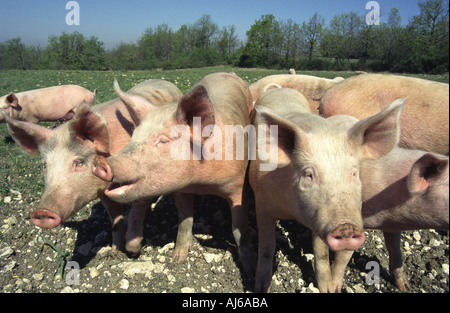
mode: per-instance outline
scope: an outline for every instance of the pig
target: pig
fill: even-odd
[[[65,122],[73,117],[80,105],[84,102],[92,105],[94,101],[97,91],[96,89],[92,92],[80,86],[74,85],[63,85],[21,92],[16,94],[12,92],[0,98],[0,106],[7,114],[10,118],[33,123],[37,123],[41,121],[54,121]],[[4,123],[5,119],[0,115],[0,123]]]
[[[333,122],[311,113],[299,95],[288,96],[284,88],[266,91],[258,100],[255,106],[254,121],[258,138],[256,160],[250,162],[249,173],[249,181],[255,196],[255,205],[258,230],[258,258],[254,291],[259,292],[269,291],[272,274],[272,262],[275,250],[275,231],[276,221],[280,219],[294,219],[312,230],[316,278],[320,292],[335,292],[329,260],[329,248],[337,252],[357,249],[364,243],[365,237],[361,212],[361,183],[359,175],[359,164],[365,159],[376,159],[390,152],[398,142],[399,130],[398,121],[404,99],[400,99],[391,104],[388,108],[376,115],[359,122],[349,130],[340,130]],[[261,150],[274,147],[276,161],[272,168],[260,158]],[[277,127],[276,135],[270,129],[270,135],[260,136],[261,126],[267,128]]]
[[[273,88],[291,88],[298,91],[307,98],[310,106],[311,112],[318,114],[318,108],[320,103],[320,99],[323,94],[328,88],[345,79],[341,77],[337,77],[333,79],[329,79],[306,75],[278,74],[280,75],[272,75],[265,77],[250,85],[250,89],[254,103],[256,102],[261,95],[266,91]]]
[[[147,201],[138,201],[133,203],[128,220],[128,227],[126,231],[123,219],[123,205],[111,200],[103,194],[109,184],[93,175],[91,171],[91,164],[96,155],[104,155],[108,156],[118,152],[127,145],[136,126],[135,119],[129,113],[123,100],[117,98],[110,101],[91,107],[85,104],[81,105],[73,119],[53,129],[48,129],[39,125],[11,119],[6,113],[2,112],[12,136],[23,148],[27,152],[36,154],[40,153],[44,161],[44,178],[45,186],[39,206],[31,214],[31,219],[34,225],[44,228],[54,228],[66,220],[89,202],[99,198],[108,212],[112,223],[113,241],[113,252],[124,251],[134,256],[140,251],[142,237],[142,225],[147,205]],[[174,84],[163,80],[147,80],[130,89],[122,98],[144,99],[153,106],[161,105],[181,99],[182,93]],[[150,110],[144,105],[136,109],[142,114]]]
[[[365,74],[349,78],[335,85],[326,91],[320,102],[319,113],[325,118],[335,115],[350,115],[360,120],[377,113],[397,98],[408,97],[401,118],[401,128],[400,146],[404,148],[422,150],[447,155],[449,154],[449,84],[435,82],[422,79],[386,74]]]
[[[246,181],[246,172],[248,164],[247,140],[243,140],[241,148],[236,144],[226,144],[225,126],[249,126],[252,107],[251,95],[245,82],[233,73],[213,73],[203,78],[177,103],[169,104],[163,107],[156,107],[144,117],[134,113],[136,104],[130,102],[128,108],[140,120],[140,124],[136,129],[129,144],[120,152],[107,158],[100,156],[96,157],[92,167],[93,173],[104,180],[113,184],[104,192],[113,201],[124,203],[170,193],[174,193],[179,213],[179,226],[173,258],[178,262],[184,261],[192,243],[193,201],[194,194],[210,194],[219,196],[227,200],[231,209],[233,234],[236,241],[244,274],[253,276],[256,259],[254,255],[248,230],[248,197],[249,187]],[[182,147],[187,147],[182,158],[177,155]],[[214,149],[215,158],[207,158],[206,154]],[[236,153],[231,159],[225,157],[230,151],[232,156]],[[231,135],[237,141],[238,132]],[[242,158],[237,157],[242,152]]]
[[[362,187],[362,213],[364,228],[382,230],[385,238],[385,243],[389,256],[389,270],[399,290],[405,293],[410,287],[402,262],[400,243],[401,231],[421,229],[428,229],[449,230],[449,160],[446,156],[419,150],[412,150],[396,147],[388,154],[377,160],[365,160],[361,163],[360,172]],[[344,270],[352,254],[350,251],[346,256],[342,253],[339,260],[335,260],[336,264],[341,263],[340,268],[335,268],[333,274],[337,282],[341,284]],[[349,129],[359,121],[351,116],[337,115],[328,119],[340,119],[340,124]]]

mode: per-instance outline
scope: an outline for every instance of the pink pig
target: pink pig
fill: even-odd
[[[313,246],[315,258],[315,272],[320,292],[335,292],[329,260],[329,249],[339,252],[358,249],[364,242],[365,238],[361,213],[361,183],[359,175],[359,163],[365,159],[376,159],[390,152],[398,142],[399,128],[398,121],[404,99],[397,100],[380,113],[357,123],[350,129],[341,129],[331,121],[311,113],[308,104],[303,96],[295,90],[282,88],[267,91],[258,100],[255,106],[254,124],[258,135],[257,148],[258,152],[256,160],[250,163],[249,180],[254,192],[258,231],[258,258],[255,287],[256,292],[269,291],[272,274],[272,262],[275,250],[275,222],[280,219],[293,219],[310,228],[313,234]],[[275,161],[271,164],[260,158],[260,152],[266,150],[268,146],[276,146]],[[270,126],[270,131],[260,138],[260,132]],[[272,170],[261,170],[266,169],[272,164]]]
[[[3,116],[14,139],[29,153],[40,153],[44,161],[44,176],[45,186],[39,206],[31,215],[32,222],[37,226],[44,228],[54,228],[66,220],[91,201],[100,198],[108,213],[112,222],[113,238],[113,249],[124,250],[135,255],[140,251],[142,237],[142,225],[148,201],[138,201],[133,203],[128,220],[128,229],[125,235],[125,227],[123,219],[123,206],[105,196],[104,192],[109,184],[93,175],[91,171],[91,163],[97,155],[112,155],[120,151],[127,145],[136,126],[135,119],[129,113],[122,99],[117,98],[91,107],[84,103],[75,114],[74,118],[54,129],[48,129],[39,125],[12,119],[2,110]],[[147,80],[137,85],[125,93],[125,97],[132,97],[145,100],[152,105],[147,106],[143,105],[136,109],[143,114],[149,111],[150,106],[159,106],[180,99],[182,94],[174,84],[163,80]],[[118,90],[117,82],[114,89]]]
[[[10,118],[33,123],[37,123],[41,121],[57,121],[64,122],[72,118],[80,105],[84,102],[92,105],[97,91],[96,89],[92,92],[80,86],[74,85],[63,85],[21,92],[16,94],[12,92],[0,98],[0,105]],[[5,122],[4,118],[0,115],[0,122]]]
[[[203,78],[177,103],[155,108],[144,117],[134,110],[139,101],[129,100],[129,110],[141,123],[136,129],[129,144],[119,153],[109,157],[97,156],[93,164],[92,169],[95,175],[113,184],[105,191],[105,195],[115,201],[123,203],[175,192],[180,221],[174,255],[174,259],[178,261],[185,260],[192,241],[193,209],[193,194],[211,194],[219,196],[227,200],[230,206],[232,218],[232,229],[237,245],[242,265],[246,274],[252,275],[254,266],[254,256],[248,229],[248,185],[246,181],[246,173],[248,162],[246,140],[240,148],[234,141],[227,145],[226,127],[244,127],[250,124],[250,111],[252,107],[251,95],[247,86],[237,75],[228,73],[214,73]],[[233,157],[229,159],[225,156],[231,152],[231,156],[237,154],[242,151],[242,158]],[[188,147],[182,159],[178,153],[182,147]],[[205,157],[213,148],[216,158]]]
[[[361,163],[360,172],[362,187],[362,212],[364,228],[383,230],[385,242],[389,255],[389,269],[399,290],[404,292],[410,287],[402,263],[402,256],[400,248],[400,239],[401,231],[420,229],[430,229],[449,230],[449,158],[445,156],[418,150],[410,150],[396,147],[388,154],[376,160],[366,160]],[[351,250],[336,255],[333,271],[333,277],[337,290],[341,289],[345,268],[352,254]],[[354,117],[343,115],[336,115],[327,119],[344,129],[350,129],[358,120]]]

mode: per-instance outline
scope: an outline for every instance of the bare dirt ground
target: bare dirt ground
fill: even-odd
[[[149,208],[144,225],[144,245],[138,258],[130,259],[126,255],[112,256],[111,251],[111,231],[107,213],[100,202],[93,202],[79,214],[64,224],[52,230],[46,230],[35,227],[29,217],[38,204],[38,200],[30,201],[18,191],[12,191],[10,196],[0,199],[0,292],[35,292],[39,293],[56,292],[108,293],[141,292],[164,293],[202,292],[207,293],[230,293],[251,292],[253,282],[241,274],[237,251],[231,231],[230,214],[225,202],[218,198],[197,198],[194,225],[194,244],[185,263],[178,264],[171,261],[177,230],[177,213],[172,196],[165,196]],[[405,267],[409,277],[413,293],[449,293],[449,232],[437,232],[433,230],[403,232],[402,247]],[[292,221],[281,221],[277,227],[277,247],[271,289],[273,293],[310,293],[317,292],[313,269],[313,258],[310,231]],[[344,293],[398,293],[388,273],[388,260],[382,233],[378,231],[366,231],[367,239],[362,248],[356,251],[348,266],[343,289]],[[254,209],[251,205],[249,214],[253,240],[256,250],[257,236]],[[374,268],[367,265],[371,260],[380,265],[380,284],[373,284]],[[62,274],[61,267],[66,268]]]

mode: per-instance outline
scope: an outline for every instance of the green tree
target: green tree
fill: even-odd
[[[283,61],[285,67],[292,67],[298,56],[301,49],[302,42],[300,26],[295,22],[291,19],[289,19],[285,22],[280,20],[280,25],[282,37],[282,51],[281,53],[284,58],[284,63]]]
[[[205,14],[193,24],[191,30],[194,34],[195,42],[195,47],[200,48],[207,49],[212,45],[214,38],[218,31],[218,27],[216,23],[213,22],[210,15]]]
[[[25,44],[21,42],[21,38],[19,37],[15,37],[17,38],[10,39],[6,41],[6,52],[9,57],[9,66],[10,68],[21,69],[25,69],[25,59],[26,49]]]
[[[137,45],[133,43],[126,44],[122,42],[118,47],[112,50],[107,53],[107,62],[109,66],[113,69],[132,70],[136,70],[141,68],[142,66]]]
[[[247,32],[247,43],[244,49],[243,55],[240,62],[241,66],[263,66],[268,67],[277,64],[279,57],[278,53],[280,48],[280,39],[282,39],[281,29],[279,23],[272,14],[262,15],[261,19],[256,21]]]
[[[306,51],[308,57],[308,61],[311,62],[313,54],[321,40],[322,36],[325,19],[319,14],[316,11],[315,14],[309,19],[307,23],[303,22],[301,29],[302,36],[304,41],[304,48]]]
[[[46,50],[48,64],[50,68],[55,68],[81,70],[94,70],[103,68],[106,66],[105,59],[105,51],[103,47],[103,42],[99,41],[96,37],[92,36],[86,39],[83,34],[77,32],[69,33],[64,32],[59,36],[49,36],[47,49]]]

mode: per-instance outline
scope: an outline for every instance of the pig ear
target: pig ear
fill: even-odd
[[[266,126],[266,130],[265,147],[267,151],[271,144],[277,143],[278,147],[276,147],[278,151],[277,161],[279,169],[286,166],[292,161],[292,155],[306,143],[306,135],[304,131],[289,121],[284,119],[276,114],[276,113],[267,108],[258,105],[254,107],[255,115],[254,113],[255,119],[254,125],[258,128],[258,149],[262,149],[261,142],[262,139],[264,145],[264,138],[260,138],[260,125]],[[271,126],[276,126],[277,133],[272,132]]]
[[[113,87],[115,92],[119,98],[123,101],[127,108],[136,126],[138,126],[149,111],[155,107],[141,96],[129,94],[122,91],[116,79],[114,79]]]
[[[441,157],[432,153],[427,153],[415,162],[412,167],[411,171],[407,179],[408,190],[413,194],[423,194],[427,190],[429,186],[440,181],[448,180],[449,176],[449,161],[448,157]]]
[[[6,100],[9,106],[16,108],[19,106],[19,101],[16,95],[12,92],[6,97]]]
[[[395,101],[381,112],[373,116],[358,122],[349,131],[349,137],[351,142],[358,147],[363,147],[363,157],[367,159],[377,159],[389,153],[398,143],[400,134],[400,123],[399,121],[402,108],[406,98],[402,98]]]
[[[43,144],[53,135],[53,131],[39,125],[27,122],[19,121],[11,118],[7,115],[3,109],[0,109],[3,117],[7,124],[9,132],[15,141],[27,152],[33,154],[39,154],[39,146]]]
[[[104,120],[99,116],[90,110],[90,106],[84,102],[79,108],[71,122],[69,129],[71,136],[80,142],[95,149],[98,153],[109,153],[110,135],[109,128]]]
[[[179,124],[186,124],[190,126],[192,131],[193,121],[194,117],[198,117],[201,118],[201,126],[202,130],[206,125],[215,125],[215,117],[214,108],[209,97],[208,93],[206,89],[203,85],[198,85],[192,89],[189,93],[182,97],[178,105],[176,113],[176,119]]]

